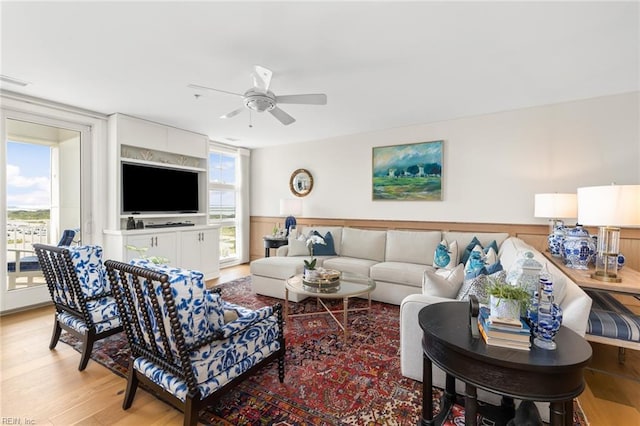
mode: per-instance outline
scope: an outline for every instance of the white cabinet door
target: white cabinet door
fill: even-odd
[[[208,150],[208,139],[206,136],[184,130],[168,127],[168,136],[167,151],[182,155],[200,158],[206,158]]]
[[[138,251],[125,248],[126,252],[125,259],[129,261],[134,258],[156,256],[164,257],[168,259],[168,264],[174,266],[178,266],[177,251],[176,245],[177,241],[176,233],[146,233],[142,235],[130,236],[125,237],[125,246],[130,245],[140,249],[148,249],[141,255]]]
[[[180,267],[188,269],[192,269],[200,271],[204,274],[205,279],[212,279],[219,276],[219,238],[218,229],[209,229],[211,230],[188,231],[181,232],[181,261]]]
[[[202,271],[207,279],[211,279],[219,277],[220,273],[219,266],[219,259],[220,255],[219,246],[219,229],[202,230],[201,252]]]
[[[118,116],[117,126],[118,128],[118,138],[120,145],[125,145],[139,147],[161,151],[166,151],[168,138],[167,127],[155,123],[124,116]]]

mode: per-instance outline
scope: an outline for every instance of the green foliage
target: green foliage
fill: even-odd
[[[520,286],[510,284],[492,277],[487,277],[488,282],[489,284],[487,290],[489,295],[503,299],[517,300],[522,305],[526,305],[530,300],[531,296],[527,290]]]
[[[50,210],[46,210],[7,210],[7,216],[8,220],[18,221],[37,220],[50,220]]]
[[[314,270],[316,265],[317,260],[318,259],[314,258],[310,261],[304,260],[304,262],[306,269],[310,270]]]

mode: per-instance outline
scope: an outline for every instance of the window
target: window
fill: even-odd
[[[220,224],[220,262],[222,266],[233,263],[238,261],[238,202],[240,189],[238,183],[238,154],[229,149],[225,149],[212,145],[209,154],[209,180],[208,184],[209,196],[209,206],[208,217],[209,223]]]

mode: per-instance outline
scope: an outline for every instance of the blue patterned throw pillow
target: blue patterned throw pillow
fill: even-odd
[[[319,236],[325,240],[325,244],[313,244],[313,256],[335,256],[336,254],[334,240],[331,232],[327,232],[323,237],[319,232],[314,230],[313,235]]]
[[[460,263],[466,264],[468,260],[471,253],[476,246],[476,245],[480,245],[480,247],[482,247],[480,241],[474,236],[470,243],[465,247],[463,254],[460,260]]]

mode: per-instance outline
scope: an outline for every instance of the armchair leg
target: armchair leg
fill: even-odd
[[[197,408],[198,404],[194,404],[192,397],[187,396],[185,400],[184,415],[184,426],[196,426],[198,421],[198,410]]]
[[[127,386],[123,403],[123,409],[126,410],[131,407],[138,385],[138,379],[134,368],[133,367],[133,357],[130,357],[128,374],[127,381]]]
[[[61,328],[57,319],[57,314],[55,319],[54,326],[51,339],[50,341],[49,348],[50,350],[54,349],[61,335],[62,328]]]
[[[284,351],[278,358],[278,374],[279,382],[283,384],[285,373],[285,358]]]
[[[95,338],[94,334],[89,330],[83,337],[83,351],[81,357],[80,363],[78,367],[79,371],[83,371],[86,367],[90,358]]]

